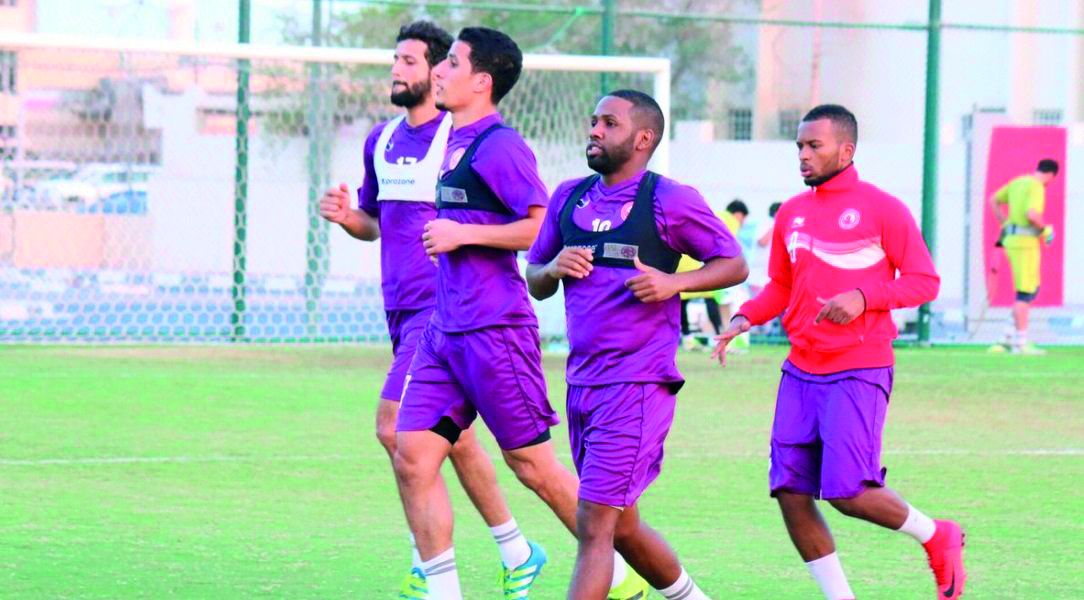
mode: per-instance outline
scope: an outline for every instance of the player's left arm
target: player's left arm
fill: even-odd
[[[889,197],[883,202],[884,212],[881,216],[881,244],[889,262],[900,274],[891,281],[872,281],[857,288],[864,300],[864,311],[884,311],[907,307],[915,307],[935,299],[939,290],[940,278],[935,269],[929,250],[913,217],[905,205],[897,199]]]
[[[426,224],[422,237],[426,251],[430,256],[450,252],[462,246],[471,245],[478,245],[518,251],[529,249],[536,238],[546,213],[545,206],[529,206],[525,218],[505,224],[494,224],[490,225],[458,223],[449,219],[436,219]]]
[[[644,264],[637,258],[633,261],[640,273],[626,281],[626,285],[642,302],[661,302],[681,292],[697,292],[721,289],[742,283],[748,278],[749,270],[737,241],[723,222],[715,215],[699,193],[687,186],[674,189],[662,212],[663,227],[660,233],[671,248],[704,263],[699,269],[669,274]]]
[[[744,258],[740,254],[735,257],[718,257],[710,259],[701,267],[691,271],[669,274],[644,264],[636,257],[633,262],[640,274],[626,281],[626,287],[643,302],[662,302],[682,292],[694,292],[711,291],[728,287],[744,282],[748,275],[748,267]]]
[[[464,224],[445,219],[437,219],[427,224],[422,237],[428,255],[446,253],[466,245],[478,245],[517,251],[528,250],[537,237],[543,223],[549,198],[545,187],[538,174],[536,157],[519,134],[510,129],[503,129],[495,132],[480,145],[471,165],[494,193],[518,219],[505,224]]]
[[[1029,205],[1027,215],[1029,221],[1032,226],[1041,231],[1046,227],[1043,215],[1045,207],[1045,189],[1043,185],[1037,182],[1030,191],[1029,198]]]

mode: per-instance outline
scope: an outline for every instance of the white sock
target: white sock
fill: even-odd
[[[1027,330],[1016,330],[1015,334],[1015,338],[1014,342],[1017,347],[1023,347],[1026,345],[1027,337]]]
[[[422,561],[416,544],[416,540],[414,534],[410,532],[410,542],[412,550],[412,568],[418,568],[420,569],[422,565]]]
[[[691,578],[683,567],[681,573],[675,583],[665,588],[656,590],[668,600],[710,600]]]
[[[520,531],[514,517],[507,522],[497,526],[489,528],[498,546],[502,562],[509,568],[515,568],[525,563],[531,555],[531,550],[525,538]]]
[[[422,569],[426,578],[430,600],[462,600],[459,580],[454,555],[454,546],[430,560],[423,562]]]
[[[626,563],[619,553],[615,551],[614,554],[614,563],[613,574],[611,584],[611,589],[623,582],[628,572],[628,567]]]
[[[936,530],[936,525],[933,520],[916,509],[912,506],[908,504],[908,514],[904,524],[897,530],[915,538],[920,543],[924,544],[932,538]]]
[[[828,600],[849,600],[855,597],[850,588],[842,568],[837,554],[834,552],[821,558],[806,563],[807,566]]]

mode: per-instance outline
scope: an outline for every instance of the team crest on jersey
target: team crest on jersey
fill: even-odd
[[[440,189],[441,197],[440,199],[442,203],[460,204],[464,204],[468,203],[468,198],[465,189],[446,186],[442,186]]]
[[[798,216],[793,219],[791,227],[792,229],[802,227],[804,224],[805,219],[804,216]]]
[[[450,171],[455,169],[465,153],[466,148],[460,148],[453,151],[449,158],[448,166],[447,170]]]
[[[854,209],[846,209],[840,216],[838,221],[839,227],[845,230],[850,230],[857,226],[860,221],[860,215],[858,211]]]

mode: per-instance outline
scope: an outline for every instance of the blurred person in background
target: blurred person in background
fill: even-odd
[[[1001,226],[1001,232],[997,245],[1003,248],[1011,266],[1015,295],[1012,312],[1013,322],[1008,326],[1003,340],[988,349],[993,352],[1010,352],[1022,354],[1045,354],[1043,350],[1028,342],[1027,331],[1031,306],[1040,291],[1041,242],[1052,243],[1055,230],[1044,220],[1045,198],[1045,189],[1055,178],[1059,171],[1059,164],[1054,159],[1042,159],[1038,164],[1034,172],[1018,176],[1003,186],[989,198],[989,205]],[[1002,205],[1008,209],[1002,213]]]

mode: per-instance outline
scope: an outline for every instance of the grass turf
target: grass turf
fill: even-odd
[[[409,561],[406,532],[387,459],[373,436],[374,407],[389,357],[385,347],[42,347],[0,346],[0,598],[393,598]],[[967,531],[968,598],[1084,598],[1078,558],[1084,553],[1084,409],[1084,349],[1062,349],[1042,357],[988,355],[977,349],[900,350],[883,456],[891,485],[930,516],[957,518]],[[682,354],[680,364],[690,383],[682,390],[662,475],[641,500],[642,513],[675,547],[689,571],[713,598],[809,599],[820,595],[786,536],[776,507],[766,494],[767,440],[783,348],[756,348],[721,372],[702,354]],[[934,596],[922,549],[905,536],[842,517],[824,506],[852,586],[859,597],[909,600]],[[546,547],[552,560],[532,595],[535,600],[563,598],[575,555],[575,543],[540,502],[499,465],[499,479],[523,531]],[[457,484],[452,483],[457,555],[465,598],[497,598],[497,551],[484,525]],[[562,356],[548,356],[545,363],[555,407],[563,405]],[[558,453],[569,462],[564,425],[554,429]]]

